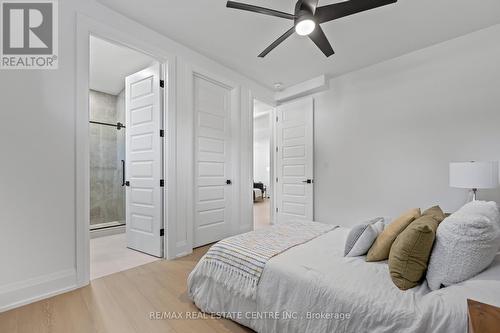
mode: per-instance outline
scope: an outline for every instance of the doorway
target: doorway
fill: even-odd
[[[253,107],[253,201],[254,223],[254,229],[258,229],[266,227],[272,224],[272,206],[273,182],[271,181],[274,168],[272,149],[273,145],[273,128],[274,108],[267,104],[254,98]]]
[[[161,89],[163,85],[161,64],[152,57],[125,46],[116,44],[95,36],[90,36],[89,79],[89,123],[90,247],[90,278],[94,279],[154,261],[163,256],[163,144],[162,140],[163,104]]]

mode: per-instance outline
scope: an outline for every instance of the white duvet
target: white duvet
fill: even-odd
[[[364,257],[350,258],[343,257],[344,244],[349,229],[338,228],[328,233],[289,250],[271,259],[266,265],[258,286],[256,300],[229,294],[223,286],[194,272],[191,279],[190,294],[195,303],[202,311],[224,315],[259,332],[394,332],[467,332],[467,298],[500,306],[500,255],[491,267],[474,278],[463,283],[431,292],[425,282],[418,287],[402,292],[391,281],[386,262],[366,263]]]

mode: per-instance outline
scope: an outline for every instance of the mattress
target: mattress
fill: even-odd
[[[348,258],[343,257],[344,244],[349,228],[338,228],[303,244],[292,248],[270,260],[266,265],[257,289],[257,296],[255,300],[231,294],[221,285],[194,272],[191,277],[190,294],[196,305],[203,311],[224,316],[259,332],[316,332],[467,332],[467,298],[494,305],[500,306],[500,255],[491,267],[471,280],[432,292],[425,282],[411,290],[401,291],[392,283],[386,262],[366,263],[364,257]]]

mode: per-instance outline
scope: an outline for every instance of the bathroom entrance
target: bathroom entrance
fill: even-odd
[[[90,41],[89,121],[90,235],[90,278],[94,279],[156,260],[163,256],[163,144],[163,94],[162,65],[153,58],[135,50],[91,35]]]

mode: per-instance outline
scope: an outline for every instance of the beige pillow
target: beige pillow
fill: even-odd
[[[438,223],[442,222],[445,218],[446,216],[442,210],[439,206],[434,206],[426,210],[422,213],[422,216],[430,216],[434,218]]]
[[[425,274],[435,238],[438,225],[438,221],[431,215],[424,215],[413,222],[402,232],[401,232],[392,245],[389,256],[389,270],[392,280],[397,287],[402,290],[406,290],[417,286],[425,275]]]
[[[396,219],[385,228],[383,232],[379,235],[370,249],[365,260],[371,262],[375,261],[379,261],[388,259],[391,246],[394,241],[401,232],[413,221],[421,216],[421,212],[419,208],[414,208],[409,210]]]

